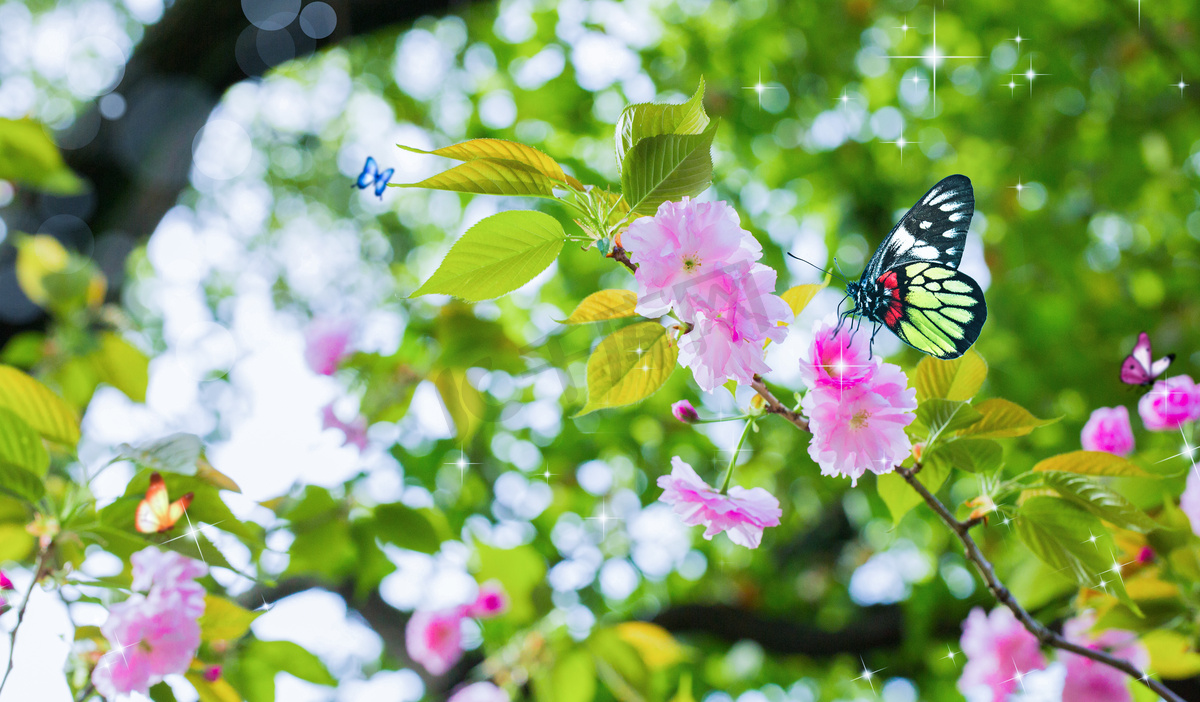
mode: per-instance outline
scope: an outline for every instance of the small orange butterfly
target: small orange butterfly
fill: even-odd
[[[135,523],[137,531],[141,533],[161,533],[170,530],[183,515],[193,498],[193,493],[187,493],[174,502],[170,502],[165,482],[159,473],[155,472],[151,476],[145,498],[138,504]]]

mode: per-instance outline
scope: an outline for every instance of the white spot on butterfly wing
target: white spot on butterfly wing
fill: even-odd
[[[948,212],[960,208],[965,204],[961,201],[951,201],[946,203],[939,206],[939,209],[945,212]]]
[[[936,247],[928,245],[923,245],[912,249],[912,255],[925,259],[937,259],[939,255],[939,251]]]
[[[922,221],[919,226],[923,230],[927,230],[931,228],[932,224],[932,222],[928,221]]]
[[[916,242],[914,238],[907,230],[904,226],[898,226],[891,236],[890,248],[897,254],[902,254],[910,250]]]
[[[957,222],[967,218],[967,214],[964,212],[957,212],[952,214],[948,216],[949,221],[953,222]]]
[[[955,191],[947,190],[939,193],[937,197],[928,203],[935,206],[938,205],[943,201],[955,195]]]

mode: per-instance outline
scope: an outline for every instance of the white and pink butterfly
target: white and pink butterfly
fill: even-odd
[[[1122,364],[1121,371],[1121,382],[1132,385],[1150,385],[1162,374],[1166,371],[1174,358],[1174,354],[1169,354],[1157,360],[1152,360],[1152,349],[1150,339],[1147,333],[1141,332],[1131,354],[1126,357]]]

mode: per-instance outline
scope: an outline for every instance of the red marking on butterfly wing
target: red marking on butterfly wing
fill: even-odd
[[[139,503],[135,516],[135,529],[141,533],[160,533],[171,529],[191,500],[191,494],[185,496],[186,502],[176,515],[175,507],[184,500],[182,499],[173,504],[170,502],[165,482],[159,473],[152,473],[145,498]]]

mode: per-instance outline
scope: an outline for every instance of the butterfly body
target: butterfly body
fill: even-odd
[[[1123,360],[1120,376],[1123,383],[1134,385],[1149,386],[1161,375],[1165,372],[1174,359],[1175,354],[1169,354],[1157,360],[1152,360],[1152,348],[1149,336],[1146,332],[1141,332],[1132,352]]]
[[[145,498],[139,503],[135,515],[135,529],[141,533],[162,533],[170,530],[183,515],[193,499],[193,493],[188,493],[173,502],[170,501],[165,482],[159,473],[155,472],[151,476]]]
[[[373,157],[368,156],[365,163],[363,171],[356,180],[355,187],[362,189],[373,187],[377,196],[381,198],[394,172],[394,168],[390,168],[381,172],[378,167],[377,163]]]
[[[858,282],[847,283],[847,294],[855,305],[849,314],[858,314],[893,331],[904,342],[925,353],[943,359],[957,358],[974,344],[986,319],[987,312],[982,291],[973,279],[958,270],[974,206],[973,192],[968,178],[956,174],[939,182],[901,218],[873,255]]]

